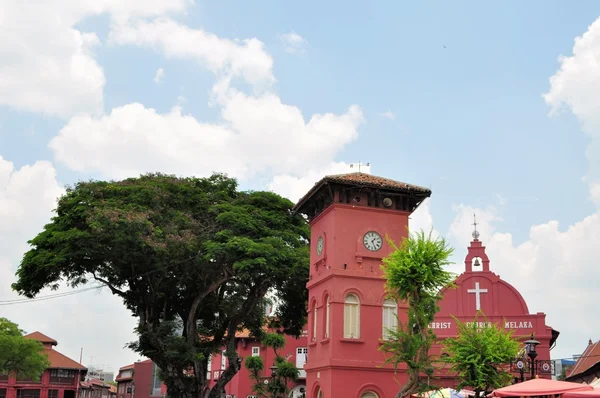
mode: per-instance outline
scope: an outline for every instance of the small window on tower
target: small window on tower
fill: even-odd
[[[330,298],[331,297],[327,296],[325,301],[326,303],[325,315],[324,326],[325,327],[324,336],[325,338],[329,338],[330,318]]]
[[[360,301],[358,297],[354,294],[347,294],[344,305],[344,338],[356,339],[360,338]]]
[[[383,339],[390,340],[393,336],[393,332],[397,331],[398,322],[398,318],[397,303],[390,299],[386,299],[383,303],[383,314],[382,312],[383,328],[382,335]]]
[[[260,356],[260,347],[252,347],[252,356]]]

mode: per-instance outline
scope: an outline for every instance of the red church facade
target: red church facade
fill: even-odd
[[[440,309],[430,327],[434,331],[440,342],[432,350],[432,354],[441,355],[442,341],[449,337],[455,337],[457,332],[454,316],[462,322],[473,322],[477,317],[478,327],[486,327],[491,324],[497,324],[507,330],[513,330],[513,336],[525,341],[534,334],[536,340],[540,342],[536,349],[537,353],[535,374],[540,377],[550,379],[552,375],[552,365],[550,359],[550,351],[555,343],[559,333],[546,324],[546,315],[540,312],[530,315],[526,302],[518,291],[510,284],[490,270],[490,262],[482,242],[478,240],[479,234],[475,229],[465,260],[465,270],[455,281],[456,288],[446,289],[443,293],[443,299],[439,302]],[[442,384],[450,387],[456,385],[454,378],[451,374],[440,374]],[[519,371],[515,363],[512,368],[516,378]],[[525,360],[523,370],[530,371]],[[529,374],[524,374],[523,378],[529,378]]]
[[[307,286],[309,292],[308,357],[306,368],[307,397],[314,398],[345,397],[368,398],[393,398],[407,378],[403,368],[395,375],[392,367],[384,364],[384,354],[378,350],[385,335],[385,328],[395,328],[397,317],[404,321],[407,308],[386,298],[380,263],[392,250],[386,240],[386,235],[396,243],[407,237],[408,217],[432,192],[428,189],[362,173],[323,177],[296,205],[296,210],[308,216],[311,228],[310,276]],[[489,270],[489,260],[481,243],[476,237],[471,244],[465,262],[465,272],[456,279],[457,288],[444,291],[439,312],[430,326],[441,340],[456,335],[454,316],[463,321],[473,321],[478,311],[486,312],[487,321],[480,317],[481,322],[493,322],[516,331],[516,335],[525,338],[533,333],[541,343],[538,347],[538,358],[543,366],[550,357],[549,351],[558,334],[545,324],[544,313],[530,314],[523,298],[513,287]],[[441,371],[437,385],[456,386],[454,377]],[[432,354],[440,355],[441,344],[434,346]],[[540,377],[551,377],[549,371]],[[481,265],[473,266],[477,259]]]
[[[46,354],[50,363],[50,367],[44,371],[39,381],[20,378],[18,374],[0,375],[0,398],[77,398],[80,383],[88,369],[52,348],[58,344],[57,341],[39,332],[34,332],[25,336],[27,338],[39,341],[43,344]]]

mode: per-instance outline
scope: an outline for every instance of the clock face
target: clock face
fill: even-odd
[[[323,250],[324,244],[324,240],[322,236],[319,236],[318,241],[317,239],[317,243],[316,250],[318,255],[321,255]]]
[[[370,251],[376,251],[380,250],[383,244],[383,239],[377,232],[371,231],[365,234],[363,238],[363,243],[366,249]]]

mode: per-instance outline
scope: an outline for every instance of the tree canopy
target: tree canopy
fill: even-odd
[[[503,387],[510,384],[512,378],[508,365],[515,360],[520,348],[520,342],[513,337],[513,331],[500,328],[497,324],[484,322],[487,327],[479,327],[478,316],[473,322],[464,323],[454,317],[457,327],[457,337],[444,340],[444,352],[449,355],[441,357],[444,362],[451,364],[451,370],[457,373],[459,380],[458,390],[468,386],[475,390],[477,397],[481,392],[488,393],[494,389]]]
[[[106,285],[139,320],[136,330],[140,338],[129,346],[158,364],[170,395],[174,398],[200,396],[206,388],[206,367],[209,356],[221,347],[226,347],[229,365],[211,391],[210,397],[218,397],[226,385],[239,370],[240,362],[233,343],[236,330],[247,328],[258,333],[264,322],[262,307],[267,293],[275,293],[279,300],[275,326],[290,334],[299,336],[306,320],[309,228],[304,218],[292,211],[293,203],[271,192],[240,192],[235,180],[217,173],[208,178],[181,178],[159,174],[149,174],[136,178],[109,182],[99,181],[79,182],[59,199],[55,216],[30,243],[32,247],[25,255],[17,271],[18,280],[12,287],[22,295],[33,297],[46,287],[56,289],[63,280],[73,287],[90,283]]]
[[[394,250],[389,256],[383,259],[382,269],[386,280],[386,290],[389,297],[405,302],[408,306],[408,318],[406,323],[399,322],[398,330],[389,330],[390,340],[385,340],[380,349],[388,355],[386,362],[394,364],[396,371],[400,362],[407,365],[408,380],[398,393],[396,397],[403,397],[430,389],[422,380],[421,373],[432,377],[434,369],[429,351],[436,337],[432,330],[428,328],[428,324],[433,321],[435,314],[438,310],[437,303],[441,297],[440,289],[452,285],[454,275],[444,268],[450,264],[449,258],[453,251],[443,238],[433,239],[431,233],[426,236],[423,230],[419,232],[411,234],[398,245],[387,239]]]
[[[50,363],[45,352],[43,345],[38,341],[24,337],[24,332],[14,323],[5,318],[0,318],[0,374],[8,374],[13,372],[17,373],[20,377],[26,379],[30,378],[36,381],[38,381],[46,368],[50,367]]]

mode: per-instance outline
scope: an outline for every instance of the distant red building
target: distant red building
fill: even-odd
[[[117,394],[116,398],[163,398],[166,394],[166,387],[159,377],[159,368],[150,359],[141,361],[120,368],[117,376],[115,380],[117,383]]]
[[[582,354],[577,360],[575,364],[566,372],[566,381],[581,383],[592,384],[597,383],[600,378],[600,341],[594,342],[590,339],[586,348]]]
[[[27,338],[39,341],[43,344],[46,353],[50,362],[50,366],[43,374],[40,380],[37,383],[30,379],[20,378],[18,374],[0,375],[0,398],[76,398],[80,381],[84,378],[87,368],[57,351],[52,348],[58,344],[57,341],[39,332],[34,332],[25,336]]]
[[[291,391],[289,397],[292,398],[304,398],[306,391],[306,383],[305,385],[306,373],[304,369],[307,358],[307,331],[304,331],[303,335],[297,339],[290,336],[286,336],[286,346],[278,352],[284,357],[293,362],[300,371],[300,377],[296,382],[289,386]],[[275,360],[275,355],[273,350],[264,346],[254,338],[249,335],[251,334],[247,331],[237,332],[235,342],[238,354],[243,360],[250,356],[259,356],[262,358],[265,368],[263,375],[267,382],[271,377],[271,372],[269,367],[273,365]],[[249,372],[242,363],[241,369],[225,387],[226,397],[245,398],[254,395],[252,388],[253,381],[250,380]],[[209,362],[207,372],[207,378],[209,381],[209,386],[212,388],[228,364],[228,358],[222,352],[212,356]]]
[[[89,380],[83,381],[80,383],[79,394],[78,398],[111,398],[111,388],[113,386],[98,379],[91,379]]]

